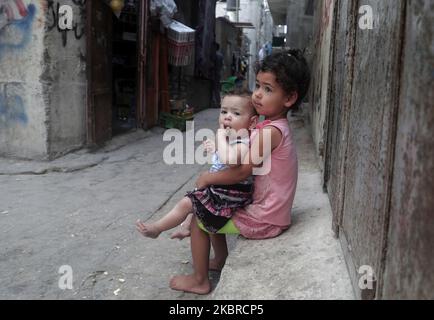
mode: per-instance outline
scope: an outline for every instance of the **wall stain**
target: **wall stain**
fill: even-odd
[[[23,101],[23,100],[20,96],[16,95],[9,97],[7,97],[0,93],[0,128],[6,127],[10,127],[12,123],[13,124],[27,125],[28,119]]]

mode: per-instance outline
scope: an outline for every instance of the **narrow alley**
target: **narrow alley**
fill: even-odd
[[[434,242],[434,147],[433,130],[434,0],[319,0],[73,0],[0,0],[0,299],[133,300],[246,300],[385,300],[434,300],[434,256],[431,249]],[[263,199],[256,198],[261,218],[251,231],[261,233],[258,226],[263,222],[271,229],[281,231],[292,217],[292,226],[277,238],[257,241],[230,235],[229,256],[222,271],[210,273],[212,292],[204,297],[170,290],[170,277],[193,272],[190,240],[170,240],[170,232],[155,240],[145,239],[136,231],[135,220],[153,221],[166,213],[195,185],[200,173],[209,170],[209,164],[195,163],[196,133],[201,129],[216,132],[224,96],[238,91],[251,100],[249,113],[254,119],[276,121],[285,127],[274,126],[274,139],[280,130],[285,151],[274,181],[263,179]],[[167,164],[170,128],[183,137],[181,152],[187,164]],[[296,142],[297,156],[294,151],[285,118],[286,114]],[[276,205],[275,195],[281,193],[285,207]],[[255,224],[255,210],[245,215]],[[271,220],[261,221],[269,211],[273,213]],[[226,129],[234,128],[228,123],[219,123]],[[209,292],[208,280],[202,288]],[[188,126],[194,120],[194,131]]]
[[[167,284],[170,276],[191,271],[191,256],[188,240],[171,240],[168,233],[155,240],[145,239],[135,229],[135,219],[154,219],[166,213],[187,191],[192,189],[199,172],[207,170],[207,165],[164,165],[163,150],[168,143],[162,141],[162,128],[147,133],[135,132],[111,143],[104,149],[95,153],[77,152],[51,162],[34,162],[1,159],[0,164],[0,192],[2,199],[0,211],[1,259],[0,299],[253,299],[353,299],[353,294],[342,253],[331,229],[331,213],[327,198],[320,188],[320,172],[313,153],[313,145],[305,127],[303,118],[290,118],[296,134],[300,160],[300,183],[294,206],[294,222],[290,230],[277,239],[253,243],[232,236],[230,243],[231,254],[220,282],[218,273],[211,273],[216,290],[212,295],[203,297],[171,291]],[[196,115],[195,128],[216,128],[217,109],[210,109]],[[67,265],[73,270],[73,290],[61,290],[58,284],[61,277],[60,268]]]

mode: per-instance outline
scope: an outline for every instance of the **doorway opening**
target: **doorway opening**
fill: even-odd
[[[139,8],[139,1],[135,0],[125,1],[125,5],[119,17],[113,17],[112,55],[112,89],[113,94],[112,101],[112,134],[113,136],[127,132],[137,127],[137,103],[138,85],[137,81],[138,65],[138,48]]]
[[[148,8],[147,1],[127,0],[119,17],[114,15],[108,3],[101,1],[86,1],[87,19],[86,25],[87,47],[87,76],[88,80],[86,113],[87,139],[88,146],[102,145],[116,135],[124,133],[132,129],[143,127],[146,107],[144,92],[146,88],[146,82],[143,76],[146,70],[147,25],[148,17],[147,12]]]

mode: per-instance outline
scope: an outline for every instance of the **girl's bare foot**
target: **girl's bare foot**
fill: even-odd
[[[144,224],[139,219],[136,223],[137,230],[144,236],[147,237],[154,239],[158,238],[158,237],[161,233],[161,231],[154,225],[156,224]]]
[[[208,279],[207,279],[202,282],[198,281],[194,275],[190,275],[186,276],[177,276],[173,277],[170,281],[170,288],[177,291],[182,291],[201,295],[205,295],[211,293],[211,285]]]
[[[225,261],[221,262],[222,261],[218,261],[215,259],[210,259],[209,262],[209,270],[212,271],[221,272],[225,264]]]
[[[182,240],[187,237],[190,237],[191,233],[190,234],[190,229],[185,227],[180,227],[179,230],[175,231],[171,236],[171,239],[177,239]]]

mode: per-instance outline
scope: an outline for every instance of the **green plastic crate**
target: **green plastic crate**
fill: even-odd
[[[181,116],[175,115],[168,113],[164,112],[160,114],[160,125],[165,128],[170,129],[175,128],[173,129],[178,129],[182,131],[186,131],[186,122],[189,121],[193,121],[194,117],[195,116]]]
[[[237,76],[232,76],[228,78],[224,81],[221,81],[221,90],[226,94],[230,92],[235,89],[236,85]]]

